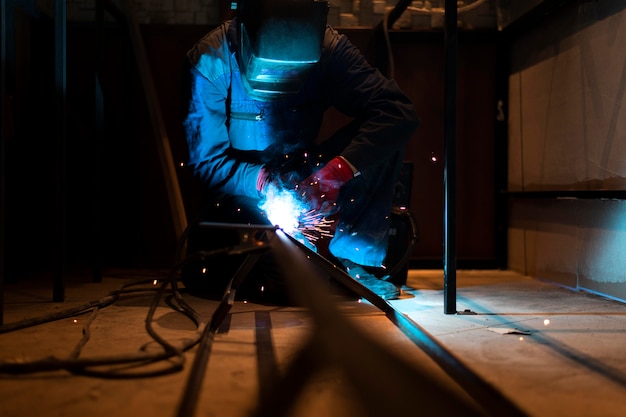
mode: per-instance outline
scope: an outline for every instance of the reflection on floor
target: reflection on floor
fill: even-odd
[[[51,303],[50,284],[33,279],[5,285],[4,330],[0,337],[0,416],[27,416],[212,416],[287,415],[291,416],[426,415],[626,416],[626,304],[566,289],[507,271],[457,271],[457,314],[443,314],[443,275],[441,270],[411,270],[403,298],[390,302],[396,317],[363,300],[359,302],[332,288],[318,307],[268,305],[237,300],[204,344],[196,344],[218,306],[218,301],[199,298],[181,292],[182,301],[167,291],[154,302],[163,271],[115,270],[105,272],[103,283],[93,283],[80,275],[67,281],[65,303]],[[24,320],[70,311],[76,311],[61,319],[37,325]],[[196,322],[180,311],[185,308],[196,313]],[[8,332],[11,322],[24,324],[23,328]],[[139,280],[144,282],[117,290]]]

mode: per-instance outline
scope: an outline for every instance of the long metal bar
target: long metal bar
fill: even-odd
[[[456,139],[457,73],[457,0],[445,0],[445,38],[444,42],[445,54],[445,97],[444,134],[445,144],[444,191],[444,314],[456,314],[456,264],[457,260],[456,245]]]
[[[302,306],[309,307],[312,315],[316,318],[319,328],[324,329],[324,337],[330,337],[331,328],[338,326],[341,334],[327,339],[331,345],[340,349],[346,349],[352,356],[356,352],[368,351],[371,346],[366,343],[357,342],[352,348],[349,344],[357,339],[357,335],[350,334],[350,326],[340,325],[339,313],[332,311],[332,302],[325,299],[326,295],[307,276],[315,274],[317,268],[309,268],[307,264],[314,265],[344,286],[365,299],[385,313],[386,317],[416,345],[430,357],[450,376],[486,411],[486,415],[498,416],[525,417],[525,413],[488,382],[482,379],[434,337],[417,323],[398,311],[389,303],[382,299],[324,258],[312,252],[299,242],[280,231],[276,232],[282,244],[277,244],[276,239],[270,242],[285,272],[284,276],[292,292],[296,292],[294,299],[300,300]],[[415,378],[427,381],[428,375],[406,375],[402,369],[387,363],[376,373],[371,362],[366,366],[362,363],[357,366],[366,372],[358,377],[364,380],[373,374],[384,381],[384,374],[390,371],[401,386],[406,386],[414,399],[417,392],[428,397],[425,390],[415,386],[420,383]],[[460,403],[456,395],[449,392],[437,392],[437,398],[446,398],[448,404],[430,408],[424,398],[418,401],[425,414],[435,414],[433,410],[438,410],[440,415],[458,415],[442,411],[447,407],[457,407]],[[408,402],[411,408],[398,413],[392,412],[401,408],[393,408],[387,403],[384,415],[407,415],[413,412],[414,403]],[[380,352],[372,356],[384,364],[386,353]],[[280,397],[279,401],[285,401],[284,390],[279,389]],[[475,411],[468,407],[462,414],[469,415]],[[284,253],[288,246],[298,247],[300,251],[291,249]],[[349,359],[343,358],[345,365],[349,367]],[[372,407],[376,404],[366,404]],[[258,415],[269,415],[262,413]]]
[[[55,43],[54,59],[55,69],[54,80],[55,86],[56,134],[57,156],[56,164],[57,176],[57,187],[56,191],[57,205],[57,224],[56,233],[57,243],[56,252],[57,269],[55,273],[53,285],[53,301],[60,302],[65,298],[64,287],[66,252],[66,2],[62,0],[55,0],[55,9],[54,35]]]

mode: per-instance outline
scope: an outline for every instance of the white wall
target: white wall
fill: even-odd
[[[610,297],[626,301],[626,227],[626,201],[619,200],[553,199],[522,199],[512,202],[510,212],[510,222],[508,234],[509,259],[509,268],[527,275],[557,283],[568,287],[587,290]]]
[[[511,72],[509,78],[509,162],[508,191],[617,190],[626,190],[626,10],[604,10],[596,6],[603,3],[579,1],[518,38],[512,45]],[[619,200],[596,199],[588,200],[557,199],[512,199],[510,210],[509,245],[509,268],[577,288],[582,288],[626,300],[626,202]]]

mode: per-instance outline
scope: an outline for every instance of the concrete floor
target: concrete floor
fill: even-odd
[[[467,415],[522,416],[626,416],[626,304],[589,294],[576,292],[507,271],[457,271],[457,310],[465,314],[443,314],[443,273],[439,270],[411,270],[402,299],[391,301],[391,314],[364,300],[359,303],[330,286],[316,307],[266,305],[236,300],[209,344],[187,348],[201,334],[194,322],[178,311],[170,293],[162,295],[152,317],[148,316],[157,289],[150,281],[167,277],[164,271],[136,270],[105,270],[103,283],[90,282],[88,273],[67,278],[65,303],[51,303],[51,283],[31,280],[5,285],[4,326],[66,310],[102,298],[126,284],[144,279],[147,283],[127,288],[145,290],[123,293],[113,304],[48,323],[0,334],[0,415],[4,417],[44,416],[156,416],[344,416]],[[138,362],[137,355],[160,354],[164,350],[146,330],[146,321],[168,344],[186,351],[155,363]],[[219,303],[191,296],[182,291],[183,299],[207,322]],[[90,366],[83,361],[98,359],[117,361],[113,364]],[[80,342],[84,332],[90,336],[87,343]],[[125,364],[117,360],[131,357]]]

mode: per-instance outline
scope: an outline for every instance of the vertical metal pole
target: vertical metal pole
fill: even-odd
[[[444,314],[456,314],[456,199],[456,127],[457,87],[457,0],[445,0],[445,39],[444,43],[445,53],[445,114],[444,118],[445,154],[444,179],[444,307]]]
[[[5,155],[5,140],[6,124],[5,115],[8,110],[4,107],[8,104],[6,86],[7,57],[6,54],[6,39],[8,32],[6,23],[6,0],[0,0],[0,80],[0,325],[4,324],[4,290],[5,274],[6,270],[5,265],[5,224],[6,196],[5,191],[6,187],[5,176],[5,164],[6,160]]]
[[[95,112],[94,117],[94,162],[92,168],[93,181],[92,208],[92,224],[91,247],[90,246],[93,282],[102,282],[102,267],[101,224],[101,213],[100,209],[101,205],[102,171],[102,158],[104,138],[104,100],[100,80],[103,64],[104,30],[104,0],[96,0],[95,21],[95,41],[96,61],[94,75]]]
[[[508,94],[509,54],[508,40],[498,35],[496,43],[496,95],[497,101],[496,106],[495,149],[495,182],[494,186],[495,192],[495,222],[496,230],[495,239],[497,268],[507,269],[507,263],[508,241],[507,237],[508,195],[502,191],[507,190],[508,184],[508,115]]]
[[[55,69],[54,79],[56,119],[56,142],[57,156],[56,162],[57,178],[56,200],[57,208],[57,242],[56,253],[57,269],[55,273],[53,287],[53,301],[60,302],[65,298],[64,290],[66,243],[66,115],[66,2],[62,0],[55,0],[55,7],[54,37],[55,43],[54,59]]]

